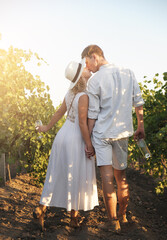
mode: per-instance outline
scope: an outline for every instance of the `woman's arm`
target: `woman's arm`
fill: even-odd
[[[84,95],[79,98],[78,109],[79,121],[79,125],[81,130],[82,136],[86,145],[86,149],[87,151],[92,153],[93,156],[94,154],[94,148],[93,148],[88,127],[87,120],[88,113],[88,109],[89,99],[87,95]]]
[[[88,118],[88,127],[90,136],[91,136],[95,123],[96,119],[92,119]]]
[[[48,125],[39,126],[38,129],[39,132],[45,132],[52,128],[62,117],[65,113],[67,109],[66,106],[65,100],[64,98],[63,102],[60,107],[55,113],[51,119],[51,120]]]

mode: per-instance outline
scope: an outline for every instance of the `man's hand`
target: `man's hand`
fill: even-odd
[[[91,159],[89,158],[95,155],[95,151],[93,146],[91,145],[89,146],[85,146],[85,151],[87,158]]]
[[[144,128],[137,128],[137,129],[134,134],[134,139],[135,141],[139,139],[145,138],[145,133]]]

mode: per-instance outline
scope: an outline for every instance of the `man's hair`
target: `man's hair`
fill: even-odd
[[[104,55],[103,51],[102,50],[99,46],[95,45],[91,45],[87,46],[83,51],[81,55],[83,57],[81,58],[88,57],[92,57],[90,56],[94,53],[97,54],[97,55],[102,57],[105,58]]]

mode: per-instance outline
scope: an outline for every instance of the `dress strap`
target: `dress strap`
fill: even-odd
[[[75,94],[72,100],[69,108],[67,113],[67,117],[68,117],[70,110],[72,106],[74,100],[76,96]]]

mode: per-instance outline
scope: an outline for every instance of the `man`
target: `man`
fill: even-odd
[[[105,58],[102,49],[96,45],[90,45],[83,50],[82,54],[82,58],[85,58],[87,68],[92,72],[96,73],[90,80],[88,84],[89,105],[88,116],[88,122],[90,134],[92,133],[92,139],[96,154],[96,159],[97,165],[100,169],[103,191],[103,196],[109,219],[109,221],[101,227],[118,233],[121,229],[120,224],[128,222],[126,217],[126,213],[129,197],[129,192],[125,169],[127,168],[128,138],[133,135],[132,108],[134,105],[137,117],[138,126],[133,139],[144,138],[143,106],[144,102],[142,98],[139,86],[132,71],[128,69],[122,69],[108,63]],[[119,208],[118,215],[116,210],[117,206],[117,195],[118,194]],[[117,184],[117,194],[114,187],[114,176]],[[91,150],[87,149],[87,155],[91,154]]]

